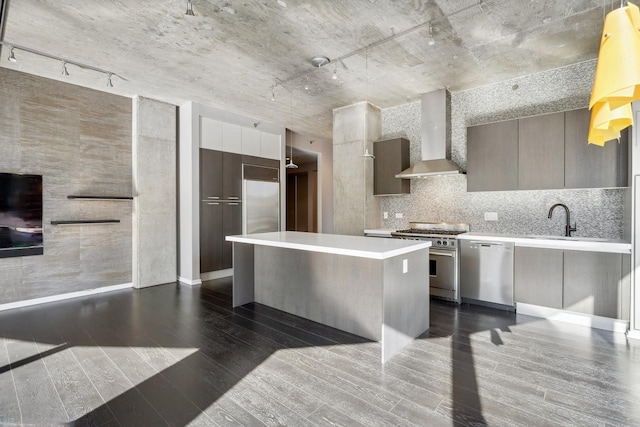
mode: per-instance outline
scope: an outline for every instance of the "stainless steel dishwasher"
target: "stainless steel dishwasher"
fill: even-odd
[[[497,304],[514,307],[514,270],[514,244],[509,242],[497,242],[461,239],[459,244],[461,253],[460,266],[460,285],[462,302],[479,303],[488,305]]]

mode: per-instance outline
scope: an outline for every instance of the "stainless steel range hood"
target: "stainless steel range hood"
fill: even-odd
[[[437,91],[427,93],[421,96],[421,128],[422,132],[421,147],[421,161],[396,175],[396,178],[417,178],[438,175],[460,174],[461,170],[455,163],[450,160],[451,138],[450,119],[451,115],[450,102],[450,94],[445,88]]]

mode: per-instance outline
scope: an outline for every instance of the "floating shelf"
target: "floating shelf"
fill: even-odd
[[[51,223],[53,225],[76,225],[99,224],[105,224],[120,223],[120,220],[112,219],[102,219],[98,220],[56,220],[58,221],[52,220]]]
[[[84,195],[71,195],[67,196],[68,199],[83,200],[112,200],[116,201],[133,200],[133,196],[104,196]]]

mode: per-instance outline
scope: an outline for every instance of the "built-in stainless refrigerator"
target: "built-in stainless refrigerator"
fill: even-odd
[[[243,169],[243,234],[272,232],[279,231],[280,227],[280,195],[279,170],[274,168],[244,164]]]

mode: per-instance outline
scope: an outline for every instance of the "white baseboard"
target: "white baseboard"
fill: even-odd
[[[13,309],[48,303],[86,296],[99,294],[119,290],[132,288],[134,284],[130,283],[108,286],[92,289],[68,293],[45,297],[9,303],[0,304],[0,311]]]
[[[204,281],[213,280],[232,276],[233,274],[233,269],[226,269],[224,270],[220,270],[211,272],[203,273],[201,275],[201,280]]]
[[[201,283],[203,282],[199,279],[192,280],[184,278],[180,276],[178,276],[178,280],[179,282],[190,286],[195,286],[203,284]]]
[[[599,316],[591,315],[551,308],[522,303],[517,303],[516,312],[520,314],[552,320],[555,320],[578,325],[587,326],[595,329],[599,329],[622,333],[626,333],[629,328],[629,322],[627,321]]]
[[[640,330],[634,329],[629,329],[631,330],[627,331],[627,338],[635,339],[640,340]]]

